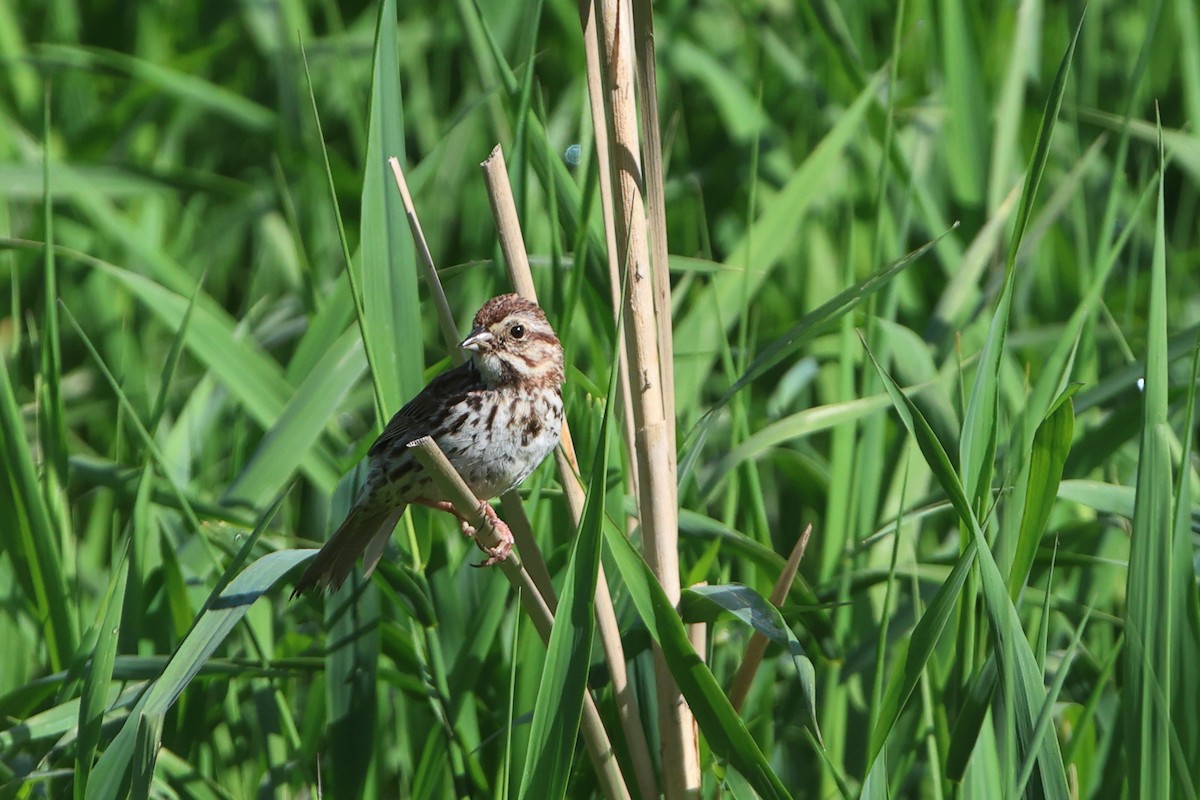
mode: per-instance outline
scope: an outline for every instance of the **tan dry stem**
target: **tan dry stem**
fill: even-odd
[[[625,733],[639,789],[645,797],[653,798],[659,795],[635,693],[630,683],[614,606],[602,564],[599,569],[595,600],[595,612],[600,639],[609,669],[620,722]],[[481,165],[510,279],[516,291],[527,299],[538,302],[501,145],[497,145]],[[560,444],[555,455],[561,483],[573,525],[577,530],[583,515],[586,498],[579,477],[579,468],[568,423],[564,419]]]
[[[580,10],[586,59],[588,92],[597,160],[602,216],[606,221],[614,218],[614,208],[611,181],[605,179],[610,173],[608,132],[604,102],[605,93],[594,7],[591,0],[580,0]],[[632,393],[627,360],[624,328],[618,325],[617,355],[622,427],[628,454],[634,453],[636,440],[632,413]],[[606,223],[604,229],[611,297],[614,321],[619,321],[622,306],[621,271],[614,226]],[[637,460],[631,457],[629,461],[629,493],[638,497],[639,485]],[[633,517],[627,517],[631,526]]]
[[[644,158],[644,175],[655,306],[658,321],[658,334],[664,413],[664,417],[668,422],[669,450],[674,472],[677,453],[673,357],[673,326],[662,322],[671,319],[670,277],[666,222],[663,153],[658,109],[652,3],[648,0],[634,0],[633,11],[637,53],[638,95]],[[676,485],[674,503],[678,507]]]
[[[432,476],[442,492],[477,531],[477,537],[485,546],[496,547],[500,538],[479,511],[479,502],[431,437],[422,437],[409,445],[424,469]],[[627,800],[630,796],[598,710],[590,692],[585,691],[581,722],[585,743],[606,797],[610,800]],[[553,623],[553,614],[538,588],[518,558],[511,555],[499,567],[518,594],[524,608],[544,642],[548,643]]]
[[[638,507],[646,559],[673,605],[680,597],[675,461],[671,449],[670,424],[665,416],[658,324],[670,324],[669,314],[661,321],[656,318],[642,186],[639,139],[633,89],[634,74],[632,10],[628,0],[598,0],[610,141],[610,175],[616,207],[612,219],[626,288],[624,302],[627,353],[633,384],[633,405],[639,478]],[[665,787],[667,799],[698,797],[700,786],[699,756],[695,743],[693,718],[657,646],[654,654]]]
[[[767,637],[757,631],[752,635],[747,647],[746,654],[731,684],[730,693],[730,701],[734,709],[739,712],[747,696],[768,645]],[[777,607],[783,603],[794,580],[812,532],[811,523],[806,528],[794,547],[785,566],[773,588],[769,601]]]

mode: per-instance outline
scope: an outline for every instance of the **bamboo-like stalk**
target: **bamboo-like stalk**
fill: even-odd
[[[671,602],[678,603],[680,592],[675,462],[668,428],[675,423],[665,417],[662,360],[673,358],[670,352],[660,352],[659,325],[670,325],[669,314],[657,320],[648,245],[637,116],[634,100],[633,12],[629,0],[596,0],[602,47],[603,74],[606,80],[606,104],[610,138],[610,176],[616,208],[607,223],[612,225],[626,288],[623,305],[628,363],[634,380],[633,405],[639,478],[638,506],[646,559]],[[671,675],[659,647],[654,651],[665,789],[668,800],[699,796],[700,772],[692,715]]]
[[[635,693],[630,683],[615,610],[602,564],[599,569],[595,600],[595,614],[602,647],[608,664],[619,719],[626,736],[636,779],[643,797],[658,797],[658,789]],[[502,149],[499,143],[481,165],[510,280],[519,295],[538,302]],[[556,463],[573,525],[577,530],[583,515],[585,496],[579,477],[579,468],[568,423],[564,419],[560,444],[556,451]]]
[[[422,437],[409,445],[417,459],[457,510],[477,531],[476,537],[486,546],[493,547],[499,543],[499,537],[480,512],[480,503],[431,437]],[[606,797],[610,800],[627,800],[630,796],[602,720],[590,692],[585,691],[581,726],[587,748]],[[553,613],[536,585],[517,556],[511,555],[498,566],[520,597],[523,606],[540,636],[548,643],[553,623]]]
[[[672,325],[663,323],[671,319],[670,277],[665,208],[664,166],[657,96],[656,60],[653,26],[653,9],[651,0],[633,0],[633,14],[637,53],[636,61],[639,90],[637,96],[643,144],[644,184],[646,199],[655,306],[658,321],[658,339],[664,411],[664,418],[668,421],[669,455],[675,471],[677,453]],[[678,506],[678,486],[674,484],[674,505]]]
[[[591,0],[580,0],[581,25],[585,47],[587,84],[598,170],[602,218],[609,221],[615,216],[611,181],[605,179],[610,173],[608,133],[604,103],[604,83],[600,62],[599,41],[594,10]],[[632,392],[627,360],[624,328],[618,325],[617,355],[622,427],[628,453],[632,454],[637,446],[632,413]],[[621,288],[622,284],[620,264],[614,226],[606,223],[604,229],[614,321],[619,319],[622,302]],[[630,491],[632,496],[639,496],[638,462],[632,456],[629,460]]]

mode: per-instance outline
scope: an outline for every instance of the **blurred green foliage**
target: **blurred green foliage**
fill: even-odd
[[[498,141],[505,147],[541,300],[569,346],[568,412],[582,463],[591,464],[606,393],[611,315],[577,7],[570,3],[400,2],[393,21],[376,4],[298,1],[203,3],[19,0],[0,6],[0,672],[0,793],[21,798],[151,791],[157,796],[493,797],[518,788],[545,651],[498,574],[462,568],[475,556],[448,521],[418,511],[403,523],[379,579],[336,601],[289,601],[271,586],[295,549],[321,541],[347,500],[338,480],[360,459],[378,424],[339,231],[368,284],[388,406],[446,363],[432,311],[413,290],[412,257],[385,165],[371,150],[373,123],[405,163],[419,215],[460,324],[489,296],[507,290],[478,164]],[[751,733],[794,796],[1015,797],[1029,777],[1026,692],[1051,698],[1036,741],[1054,736],[1063,763],[1033,773],[1033,795],[1065,786],[1082,797],[1196,796],[1200,759],[1197,666],[1194,362],[1200,308],[1200,15],[1192,1],[999,4],[667,1],[654,4],[680,398],[684,583],[744,584],[766,596],[805,523],[816,527],[798,585],[780,610],[814,665],[819,743],[808,720],[803,661],[771,649],[742,715]],[[808,312],[952,227],[960,226],[868,300],[790,347],[691,434],[704,413]],[[1013,223],[1054,76],[1083,17],[1038,195],[1015,257],[1010,313],[994,327]],[[564,579],[572,530],[549,468],[527,481],[528,508],[554,576]],[[209,636],[215,593],[253,557],[247,592],[267,592],[212,654],[179,648],[190,628]],[[639,608],[613,579],[632,669],[653,741],[652,670]],[[726,616],[711,625],[706,659],[720,686],[729,686],[750,630]],[[190,668],[176,703],[129,712],[148,680]],[[705,792],[750,796],[740,776],[704,750]],[[619,517],[627,462],[613,452],[607,510]],[[960,441],[983,426],[993,431],[985,461],[960,457]],[[980,389],[977,368],[993,327],[1007,343]],[[589,763],[577,754],[568,796],[597,792]],[[867,356],[862,341],[913,401],[908,410]],[[974,567],[973,519],[996,562]],[[602,669],[590,676],[606,716],[614,715]],[[969,486],[970,513],[951,505],[955,480]],[[990,391],[992,410],[971,412],[970,396]],[[927,421],[908,432],[894,406]],[[1167,164],[1160,185],[1159,119]],[[563,160],[580,143],[583,164]]]

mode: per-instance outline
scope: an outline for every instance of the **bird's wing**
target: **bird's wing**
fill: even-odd
[[[374,456],[396,442],[407,443],[423,436],[433,434],[444,415],[438,411],[443,406],[453,405],[461,401],[471,389],[478,388],[480,379],[473,362],[469,361],[438,375],[416,396],[397,412],[370,448],[369,455]]]

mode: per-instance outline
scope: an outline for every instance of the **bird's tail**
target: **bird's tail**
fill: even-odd
[[[364,575],[369,578],[380,560],[397,521],[405,509],[400,508],[380,513],[369,513],[354,507],[339,527],[311,561],[295,585],[292,597],[314,588],[320,591],[335,591],[341,586],[353,568],[361,554],[364,558]]]

